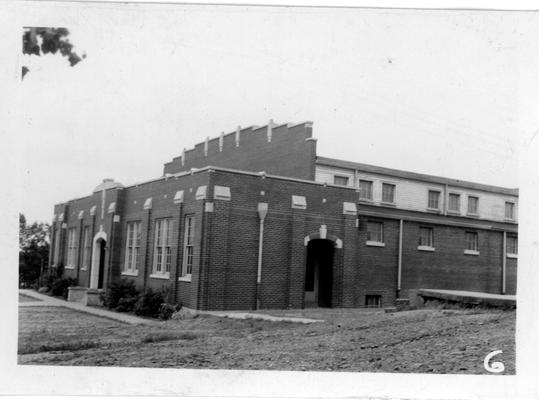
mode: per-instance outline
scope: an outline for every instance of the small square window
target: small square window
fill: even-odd
[[[448,207],[448,211],[455,212],[460,212],[460,194],[450,193],[449,196]]]
[[[368,242],[372,242],[383,243],[383,223],[381,222],[369,221],[367,224],[367,238]]]
[[[368,308],[380,308],[381,306],[381,295],[366,295],[365,298],[365,306]]]
[[[395,201],[395,184],[383,183],[382,186],[382,202],[387,203],[394,203]]]
[[[508,219],[514,219],[514,210],[515,204],[511,202],[505,202],[505,218]]]
[[[465,241],[466,243],[465,252],[468,252],[470,254],[478,253],[479,249],[478,248],[478,233],[476,232],[465,232]]]
[[[373,197],[373,183],[372,181],[364,180],[360,180],[359,183],[359,196],[361,200],[367,200],[372,201]]]
[[[420,230],[419,242],[419,246],[425,247],[432,248],[434,247],[433,232],[433,228],[425,227],[421,227]]]
[[[468,211],[467,209],[468,214],[478,214],[478,204],[479,198],[474,196],[468,196]]]
[[[337,185],[348,186],[348,184],[349,178],[346,176],[339,176],[335,175],[334,178],[334,184]]]
[[[440,207],[440,193],[439,191],[429,190],[428,193],[428,208],[431,209],[439,209]]]
[[[508,235],[506,241],[506,251],[508,255],[517,255],[518,253],[518,241],[517,236],[513,235]]]

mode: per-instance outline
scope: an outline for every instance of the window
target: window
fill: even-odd
[[[460,194],[450,193],[449,196],[448,207],[448,211],[455,212],[459,212],[460,210]]]
[[[365,298],[365,306],[368,308],[380,308],[381,306],[381,295],[366,295]]]
[[[193,265],[194,247],[194,229],[195,221],[193,215],[188,215],[185,217],[184,228],[184,250],[183,255],[182,276],[190,276],[192,272]]]
[[[83,253],[81,270],[87,270],[89,265],[89,259],[91,248],[90,235],[89,228],[90,227],[86,226],[83,229]]]
[[[60,258],[60,237],[61,229],[57,228],[54,229],[54,234],[53,238],[55,247],[54,250],[54,261],[55,265],[58,265]]]
[[[124,267],[124,272],[136,274],[138,271],[140,263],[140,254],[141,232],[141,222],[129,222],[127,225],[126,250],[125,262]]]
[[[465,250],[465,254],[470,254],[477,255],[479,254],[478,243],[478,233],[476,232],[465,232],[465,239],[466,245]]]
[[[479,198],[474,196],[468,196],[468,208],[467,213],[470,214],[478,214],[478,202]]]
[[[513,235],[508,235],[506,239],[506,251],[508,256],[516,256],[518,253],[518,241],[517,236]]]
[[[440,207],[440,193],[439,191],[429,190],[428,193],[428,208],[431,209],[439,209]]]
[[[383,223],[381,222],[377,222],[369,221],[367,224],[367,244],[383,244]]]
[[[339,176],[335,175],[334,178],[334,184],[337,185],[347,186],[349,178],[345,176]]]
[[[76,228],[70,228],[68,231],[68,247],[67,262],[67,266],[65,267],[74,268],[77,263],[77,259],[76,258],[77,254],[76,241]]]
[[[514,219],[514,203],[510,202],[505,202],[505,218],[508,219]]]
[[[382,202],[387,203],[394,203],[395,201],[395,184],[383,183],[382,186]]]
[[[153,260],[153,274],[162,275],[168,275],[171,267],[171,254],[172,232],[173,224],[172,219],[168,218],[169,219],[160,219],[156,220],[155,225],[154,257]]]
[[[361,200],[372,200],[373,196],[373,181],[361,180],[359,182],[359,196]]]
[[[419,245],[418,249],[423,250],[430,250],[434,249],[433,236],[433,228],[425,227],[420,227],[419,244]]]

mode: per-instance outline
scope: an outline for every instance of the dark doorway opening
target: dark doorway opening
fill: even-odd
[[[308,242],[307,253],[305,288],[305,307],[331,307],[333,271],[334,246],[333,242],[323,239],[315,239]]]
[[[105,240],[100,240],[99,243],[100,247],[99,254],[99,267],[98,280],[98,284],[97,288],[102,290],[104,282],[105,252],[106,244]]]

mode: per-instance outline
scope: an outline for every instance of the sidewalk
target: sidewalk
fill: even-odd
[[[42,307],[63,307],[86,313],[132,325],[145,324],[150,325],[160,321],[154,320],[146,319],[123,313],[116,312],[101,308],[86,306],[82,304],[73,302],[69,302],[36,292],[36,291],[28,289],[19,289],[19,293],[25,296],[34,298],[38,301],[32,302],[19,302],[19,307],[33,307],[37,306]]]

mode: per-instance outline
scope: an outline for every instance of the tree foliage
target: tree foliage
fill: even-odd
[[[73,46],[66,37],[70,34],[67,28],[34,27],[25,27],[23,33],[22,39],[23,49],[23,54],[40,56],[49,53],[56,54],[58,51],[63,56],[68,58],[70,65],[73,66],[80,62],[86,55],[79,56],[76,52],[73,51]],[[22,80],[30,69],[24,65],[22,68]]]
[[[35,222],[28,226],[25,216],[19,213],[19,284],[22,286],[28,286],[36,282],[40,275],[41,268],[47,268],[50,243],[49,242],[49,231],[50,227],[48,224]]]

